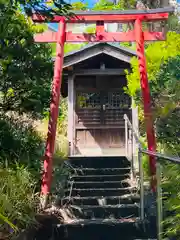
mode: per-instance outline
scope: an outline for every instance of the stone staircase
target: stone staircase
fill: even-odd
[[[65,207],[66,215],[68,215],[71,220],[58,227],[56,234],[60,236],[55,239],[80,240],[98,240],[121,239],[125,240],[136,239],[142,239],[155,238],[156,234],[147,222],[141,222],[139,217],[140,207],[140,197],[136,182],[132,180],[130,162],[124,157],[93,157],[91,158],[74,158],[69,160],[69,162],[73,168],[74,172],[69,179],[65,192],[65,196],[62,201]]]

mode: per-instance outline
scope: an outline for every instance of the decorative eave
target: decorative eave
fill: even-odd
[[[80,49],[67,54],[64,57],[64,61],[63,68],[65,69],[70,68],[74,65],[81,62],[101,54],[105,54],[112,57],[125,62],[130,63],[132,57],[135,56],[136,56],[136,52],[128,48],[121,46],[117,43],[113,44],[114,43],[89,43]],[[53,60],[55,59],[54,57]]]

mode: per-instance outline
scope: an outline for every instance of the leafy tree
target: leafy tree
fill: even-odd
[[[112,2],[114,1],[103,0],[99,0],[93,7],[93,10],[122,10],[135,8],[136,4],[136,1],[135,0],[131,0],[125,1],[127,0],[121,0],[116,3]]]
[[[156,76],[159,71],[162,64],[167,62],[169,58],[173,57],[178,55],[180,51],[180,39],[179,34],[178,34],[174,32],[168,32],[166,41],[162,42],[156,42],[148,45],[146,49],[146,58],[147,68],[148,78],[150,82],[152,82],[156,81]],[[138,62],[137,58],[133,58],[131,62],[132,67],[132,71],[131,73],[127,73],[128,87],[128,91],[131,96],[135,96],[136,94],[140,89],[140,78],[139,71]]]
[[[27,15],[31,15],[33,11],[34,12],[41,13],[48,16],[52,16],[54,14],[62,15],[63,16],[67,16],[71,14],[70,11],[72,8],[70,4],[63,0],[51,0],[47,1],[41,0],[1,0],[1,1],[3,4],[8,3],[11,5],[9,6],[13,8],[16,10],[19,5],[21,6],[26,13]]]
[[[168,30],[171,31],[175,32],[179,34],[180,32],[179,16],[179,15],[180,14],[173,14],[169,16],[168,21]]]
[[[34,221],[34,217],[36,213],[37,201],[35,194],[39,189],[39,185],[41,170],[41,163],[40,159],[43,153],[44,147],[44,141],[37,133],[32,125],[32,121],[21,116],[19,118],[19,113],[31,113],[31,117],[37,117],[41,116],[45,109],[49,107],[49,99],[53,66],[52,65],[52,55],[51,47],[47,44],[41,45],[33,43],[33,35],[38,32],[41,32],[47,27],[43,24],[42,26],[32,23],[30,19],[23,13],[29,14],[36,12],[51,16],[54,14],[69,16],[70,12],[71,6],[63,1],[54,0],[48,5],[42,0],[0,0],[0,95],[0,149],[0,174],[1,182],[0,187],[1,191],[0,196],[0,232],[10,239],[9,232],[13,233],[13,228],[14,230],[25,228]]]
[[[166,151],[169,151],[175,155],[180,156],[180,147],[179,149],[180,141],[180,127],[178,123],[180,115],[179,107],[180,99],[180,71],[179,67],[180,59],[180,55],[177,56],[168,60],[166,64],[162,65],[160,70],[156,77],[156,81],[152,82],[151,87],[152,97],[154,100],[155,105],[158,110],[157,117],[157,133],[158,139],[164,146],[165,144]]]
[[[1,4],[0,13],[0,26],[1,30],[0,35],[0,39],[1,43],[0,48],[0,76],[1,80],[0,89],[0,111],[6,111],[30,112],[34,114],[38,113],[42,113],[43,110],[47,105],[49,101],[50,85],[52,74],[51,48],[47,45],[34,44],[33,37],[34,33],[42,31],[42,27],[37,26],[32,24],[30,20],[23,15],[18,9],[15,11],[11,8],[9,4]]]
[[[72,9],[75,10],[87,10],[88,8],[88,4],[83,2],[76,2],[72,3]]]
[[[180,77],[179,73],[180,57],[180,36],[175,32],[169,32],[167,36],[166,42],[158,42],[147,45],[146,52],[148,78],[150,84],[154,115],[158,145],[166,154],[180,156],[180,134],[179,136],[180,130],[179,123],[180,113],[179,108],[180,96],[179,92],[180,88]],[[179,237],[180,227],[180,201],[179,197],[180,193],[180,183],[179,185],[180,170],[179,166],[172,164],[165,164],[163,161],[163,189],[168,193],[168,197],[165,203],[166,210],[171,212],[170,216],[166,217],[165,222],[166,226],[167,226],[165,234],[169,236],[175,235]],[[140,89],[140,80],[138,62],[135,57],[132,61],[132,73],[127,74],[128,84],[128,93],[136,99],[136,103],[141,111],[142,109]]]

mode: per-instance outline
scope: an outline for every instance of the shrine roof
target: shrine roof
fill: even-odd
[[[83,61],[96,56],[102,54],[108,55],[112,57],[128,63],[130,63],[131,58],[134,56],[136,56],[136,51],[133,50],[129,48],[122,46],[118,43],[90,43],[77,50],[71,52],[67,54],[65,54],[64,59],[64,63],[63,67],[65,68],[71,66],[75,64]],[[54,57],[53,61],[55,59]]]
[[[66,54],[65,53],[65,57],[72,55],[85,50],[95,46],[102,45],[108,45],[116,48],[122,51],[128,52],[129,54],[136,55],[136,51],[133,50],[127,47],[121,46],[120,43],[102,43],[98,42],[100,43],[89,43],[79,49],[73,51]]]

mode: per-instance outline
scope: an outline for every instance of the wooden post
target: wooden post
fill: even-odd
[[[49,120],[47,137],[45,153],[44,160],[44,170],[42,180],[41,190],[42,198],[42,207],[46,207],[47,202],[50,191],[52,176],[52,163],[54,151],[55,143],[56,129],[59,110],[60,91],[61,85],[62,72],[63,62],[63,57],[65,38],[65,22],[64,18],[61,18],[59,25],[57,41],[56,54],[55,64],[54,69],[54,73],[52,89],[52,94],[50,106],[50,115]]]
[[[74,130],[75,132],[74,123],[74,92],[74,76],[71,74],[69,74],[68,79],[68,134],[69,150],[69,155],[72,156],[74,152]]]
[[[151,151],[156,151],[156,142],[154,129],[153,122],[153,118],[151,108],[151,101],[149,85],[147,75],[146,62],[145,58],[144,45],[144,35],[142,29],[142,24],[140,19],[138,18],[135,22],[135,33],[137,49],[137,54],[139,62],[140,81],[141,83],[142,94],[144,106],[144,115],[146,127],[147,139],[148,145],[148,149]],[[149,162],[151,178],[151,186],[153,191],[155,191],[156,185],[155,181],[156,169],[156,160],[154,156],[150,156],[149,158]]]

